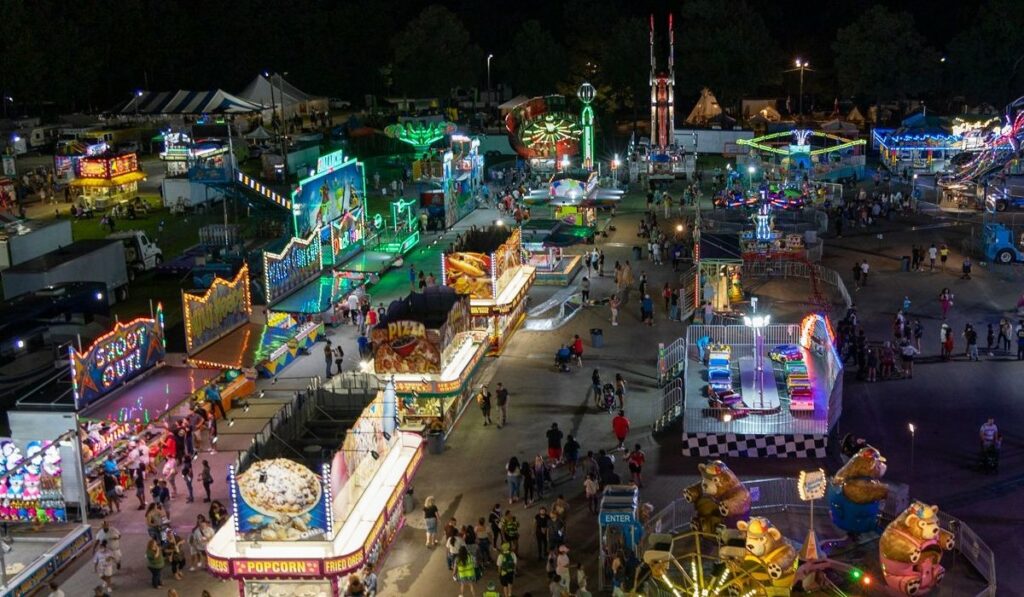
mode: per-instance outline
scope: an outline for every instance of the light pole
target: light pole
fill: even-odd
[[[748,179],[748,188],[752,189],[752,177],[754,174],[756,170],[755,166],[751,165],[747,167]]]
[[[13,107],[14,101],[13,97],[9,96],[3,96],[0,101],[3,105],[3,117],[6,118],[8,114],[7,107],[8,101]]]
[[[911,435],[911,444],[910,467],[910,479],[912,483],[914,476],[915,445],[916,433],[916,428],[914,423],[908,423],[908,429]]]
[[[487,105],[490,105],[491,99],[491,61],[494,56],[492,53],[487,56],[487,90],[488,92]]]
[[[764,392],[764,370],[763,366],[764,354],[764,342],[763,329],[770,324],[770,315],[766,314],[757,314],[756,309],[757,301],[757,297],[751,297],[751,304],[752,310],[750,315],[743,317],[744,325],[752,329],[754,333],[755,344],[754,348],[755,374],[754,382],[759,398],[759,408],[764,409],[764,404],[763,400]]]
[[[799,71],[800,75],[799,82],[799,100],[798,98],[799,113],[802,117],[803,86],[804,84],[804,71],[814,71],[810,67],[809,62],[797,58],[795,61],[796,68],[787,70],[786,72],[794,72]]]

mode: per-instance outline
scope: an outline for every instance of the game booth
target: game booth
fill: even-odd
[[[473,329],[485,332],[490,344],[490,354],[498,354],[525,317],[526,297],[536,275],[536,269],[525,262],[521,242],[521,230],[499,225],[484,229],[471,229],[462,233],[454,246],[455,251],[442,254],[442,284],[452,287],[457,293],[469,295]]]
[[[907,170],[931,173],[943,171],[956,155],[965,150],[963,130],[954,131],[943,119],[918,113],[904,119],[899,128],[875,128],[872,132],[872,145],[879,153],[880,160],[891,172],[901,173]]]
[[[421,208],[427,211],[428,219],[428,229],[448,229],[476,208],[475,195],[483,184],[483,156],[479,154],[479,140],[453,133],[450,148],[443,150],[433,149],[421,159],[413,162],[413,179],[419,182],[421,187],[427,185],[434,188],[421,188],[420,193]]]
[[[229,475],[232,516],[207,545],[208,571],[216,577],[238,581],[239,594],[248,597],[339,597],[346,593],[351,576],[371,564],[379,570],[387,551],[404,524],[404,498],[423,456],[422,436],[397,429],[397,395],[391,383],[362,411],[329,462],[323,462],[316,471],[288,459],[256,460],[240,471],[232,468]]]
[[[120,202],[130,200],[138,195],[138,183],[147,177],[139,166],[137,156],[134,152],[128,153],[108,153],[78,158],[76,166],[76,178],[69,183],[76,198],[80,197],[90,209],[104,210]]]
[[[798,324],[772,324],[769,316],[756,311],[743,317],[743,325],[692,325],[687,330],[685,360],[682,377],[671,382],[670,386],[683,388],[687,399],[683,409],[683,453],[689,456],[776,457],[825,458],[828,434],[838,419],[842,408],[842,363],[834,345],[835,339],[830,320],[821,314],[809,314]]]
[[[536,273],[534,283],[539,286],[568,286],[583,267],[583,257],[579,255],[566,254],[560,246],[545,247],[540,243],[523,243],[523,247],[528,251],[528,265],[534,268]]]
[[[324,323],[309,317],[298,319],[290,314],[268,310],[265,324],[251,321],[252,307],[248,266],[244,266],[232,280],[216,278],[208,289],[200,293],[182,292],[186,338],[187,360],[192,367],[242,372],[244,378],[273,377],[294,361],[300,352],[305,351],[323,335]],[[292,239],[282,254],[263,253],[268,304],[281,297],[289,286],[296,287],[320,274],[320,245],[315,236],[305,241]]]
[[[71,348],[70,353],[70,389],[62,389],[59,385],[50,392],[27,396],[19,400],[17,409],[7,413],[14,437],[34,437],[70,432],[76,437],[84,467],[84,478],[90,509],[104,514],[109,507],[102,485],[103,461],[111,454],[119,465],[121,486],[128,491],[132,486],[124,461],[132,447],[141,443],[151,446],[162,440],[165,433],[162,422],[183,416],[195,406],[205,406],[206,389],[216,387],[227,407],[233,399],[253,393],[255,385],[244,377],[210,370],[166,366],[162,308],[158,304],[153,316],[134,319],[125,323],[117,322],[112,330],[85,348]]]
[[[78,444],[73,430],[47,435],[45,439],[20,437],[0,438],[0,522],[5,528],[3,563],[5,570],[2,586],[5,595],[23,597],[35,594],[77,557],[88,549],[93,542],[92,530],[82,513],[83,489]]]
[[[447,286],[433,286],[391,303],[382,319],[370,332],[373,352],[369,361],[363,367],[381,378],[392,380],[399,395],[398,412],[403,429],[421,431],[436,420],[440,420],[446,432],[453,427],[472,394],[471,381],[488,347],[484,333],[471,330],[470,299]]]

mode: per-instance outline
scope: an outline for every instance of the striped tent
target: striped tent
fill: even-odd
[[[165,92],[143,92],[129,101],[119,111],[123,114],[144,114],[148,115],[171,114],[238,114],[262,111],[263,106],[240,98],[222,90],[218,89],[209,91],[192,91],[184,90]]]

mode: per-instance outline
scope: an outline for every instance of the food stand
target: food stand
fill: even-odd
[[[134,198],[138,193],[138,183],[146,179],[146,175],[140,169],[137,156],[133,151],[129,153],[106,153],[101,155],[89,156],[79,158],[76,165],[76,178],[69,183],[75,194],[83,199],[90,208],[103,210],[120,202]]]
[[[188,361],[194,367],[213,369],[241,370],[250,378],[275,376],[320,338],[323,332],[323,322],[296,319],[292,314],[268,312],[265,324],[250,321],[252,313],[248,267],[244,266],[232,281],[216,278],[211,287],[201,294],[186,292],[182,294]],[[274,290],[289,286],[289,276],[303,275],[307,277],[319,273],[319,244],[311,241],[296,245],[293,240],[282,255],[266,254],[268,301]],[[300,258],[296,253],[295,247],[306,248],[316,253],[316,261],[309,255]]]
[[[442,254],[442,284],[450,286],[461,294],[469,294],[473,329],[486,332],[491,354],[498,354],[525,316],[526,297],[536,275],[536,269],[524,262],[521,240],[521,232],[518,228],[511,230],[503,226],[494,226],[487,229],[466,231],[455,247],[456,251]]]
[[[391,384],[362,411],[329,463],[323,463],[318,474],[296,462],[284,459],[257,461],[242,471],[230,471],[232,517],[208,543],[208,570],[217,577],[236,580],[242,597],[274,597],[341,596],[347,589],[350,576],[369,564],[379,565],[404,522],[404,496],[423,456],[422,436],[396,429],[396,393]]]
[[[446,430],[453,427],[470,396],[470,381],[486,350],[485,336],[470,329],[469,298],[445,286],[425,288],[423,293],[410,293],[406,298],[391,302],[382,321],[369,332],[373,347],[372,359],[363,366],[379,376],[393,381],[400,397],[398,413],[404,429],[421,429],[435,419],[441,419]]]

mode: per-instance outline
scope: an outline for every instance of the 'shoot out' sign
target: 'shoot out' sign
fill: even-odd
[[[165,354],[162,307],[158,305],[155,318],[139,318],[125,324],[118,322],[112,330],[98,339],[87,349],[80,353],[72,347],[70,352],[72,371],[72,381],[76,408],[82,408],[118,387],[146,370],[164,358]]]

